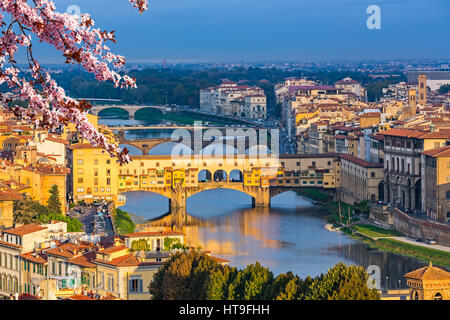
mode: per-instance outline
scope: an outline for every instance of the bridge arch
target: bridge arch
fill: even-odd
[[[202,169],[198,174],[198,182],[211,182],[213,177],[211,172],[208,170],[206,169]]]
[[[119,106],[110,106],[108,107],[102,108],[102,109],[96,112],[93,112],[93,114],[97,113],[96,114],[99,118],[103,116],[101,115],[105,116],[105,114],[112,113],[110,112],[114,110],[119,111],[123,114],[123,118],[121,115],[120,117],[121,119],[126,117],[129,119],[130,118],[130,114],[129,111],[124,108],[122,108]]]
[[[216,171],[215,172],[213,177],[213,181],[218,182],[228,181],[228,176],[226,172],[226,171],[220,169]]]
[[[229,182],[238,182],[243,183],[243,173],[242,171],[238,169],[235,169],[231,171],[228,176],[229,178]]]

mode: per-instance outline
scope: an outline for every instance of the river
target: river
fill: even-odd
[[[311,204],[310,200],[291,191],[273,197],[270,208],[252,208],[250,196],[233,190],[216,189],[203,192],[188,198],[186,212],[190,221],[183,230],[186,234],[185,243],[191,246],[198,246],[211,251],[213,255],[230,260],[230,265],[241,268],[256,261],[269,268],[276,274],[291,271],[303,278],[309,275],[315,276],[325,272],[334,265],[340,262],[360,265],[366,268],[371,265],[379,266],[381,273],[381,287],[386,288],[387,282],[390,289],[407,288],[403,274],[426,265],[416,259],[371,248],[344,235],[324,229],[325,221],[323,208]],[[166,221],[171,218],[164,215],[169,211],[169,200],[160,195],[147,192],[134,192],[126,194],[127,202],[121,209],[130,212],[137,223],[146,220]],[[170,132],[160,131],[142,131],[126,132],[126,138],[133,139],[170,136]],[[158,146],[152,150],[150,154],[170,154],[171,143]],[[112,125],[138,123],[133,120],[102,119],[101,123]],[[137,149],[129,148],[132,154],[139,154]]]

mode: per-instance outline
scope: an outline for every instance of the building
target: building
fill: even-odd
[[[442,269],[433,266],[431,262],[428,266],[412,271],[404,275],[407,281],[407,285],[409,289],[409,296],[410,300],[450,300],[450,273]]]
[[[141,250],[143,244],[147,251],[166,251],[170,250],[171,245],[177,243],[183,245],[184,243],[184,234],[179,232],[173,231],[168,232],[138,232],[124,235],[125,241],[125,246],[131,249],[137,250]]]
[[[407,210],[422,210],[422,190],[425,186],[422,182],[421,152],[445,146],[450,139],[450,133],[445,131],[441,132],[428,132],[409,129],[391,129],[378,134],[384,135],[384,155],[385,159],[384,164],[385,173],[384,190],[384,202],[399,208],[403,208]]]
[[[339,191],[341,200],[350,203],[360,202],[364,200],[368,200],[374,202],[383,197],[384,188],[383,184],[384,178],[383,165],[378,163],[371,163],[354,156],[347,154],[341,154],[339,155],[341,162],[341,183]]]
[[[97,200],[112,200],[117,201],[119,179],[117,162],[104,149],[92,147],[90,144],[82,143],[78,143],[68,147],[68,164],[72,169],[67,181],[68,191],[73,197],[74,202],[82,201],[89,202]],[[135,165],[134,161],[129,165]],[[139,179],[137,174],[134,175]]]
[[[424,169],[422,172],[422,181],[424,182],[424,186],[422,196],[422,211],[426,213],[433,220],[441,222],[446,222],[450,221],[450,146],[443,147],[429,150],[422,153],[422,159],[421,164]]]
[[[169,254],[154,254],[150,252],[130,252],[130,248],[118,244],[96,252],[96,258],[94,261],[97,267],[97,285],[96,292],[101,296],[106,296],[111,295],[128,300],[149,300],[151,297],[148,290],[149,285],[157,271],[170,256]]]
[[[12,294],[19,294],[23,292],[22,287],[21,261],[20,257],[22,253],[33,251],[35,247],[35,244],[44,243],[47,237],[47,228],[37,224],[29,224],[3,230],[0,236],[0,295],[8,297]]]
[[[347,77],[335,83],[335,87],[341,89],[345,92],[350,93],[357,97],[359,100],[366,101],[367,99],[367,90],[357,81],[349,77]]]
[[[21,194],[15,190],[11,189],[11,188],[0,183],[0,230],[4,228],[9,228],[13,226],[14,216],[13,207],[14,209],[14,201],[21,200],[22,198]]]
[[[219,86],[206,88],[200,90],[200,110],[225,115],[246,118],[266,118],[267,114],[267,108],[266,96],[264,92],[261,88],[255,86],[251,87],[246,85],[240,85],[237,83],[224,79]]]
[[[427,102],[427,76],[424,74],[420,74],[418,77],[418,98],[417,100],[420,105],[425,106],[426,106]]]

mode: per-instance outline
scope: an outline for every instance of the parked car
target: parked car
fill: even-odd
[[[427,238],[426,240],[427,244],[433,245],[437,244],[436,240],[433,238]]]
[[[422,238],[418,238],[417,237],[416,242],[423,242],[423,239]]]

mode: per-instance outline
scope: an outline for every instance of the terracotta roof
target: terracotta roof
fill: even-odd
[[[442,269],[435,267],[433,267],[431,261],[429,265],[429,266],[424,267],[410,272],[404,275],[405,278],[408,278],[420,280],[450,280],[450,272],[448,272]]]
[[[18,236],[22,236],[39,231],[47,229],[47,228],[35,223],[31,224],[25,225],[19,227],[7,229],[2,232],[5,233],[14,235]]]
[[[121,245],[123,246],[111,246],[105,249],[99,251],[99,253],[104,253],[109,254],[121,251],[127,249],[125,250],[129,250],[129,248],[128,247]]]
[[[73,145],[72,145],[67,148],[72,149],[102,149],[99,147],[94,147],[91,145],[87,143],[78,143]]]
[[[4,245],[9,246],[16,248],[20,248],[23,246],[15,244],[14,244],[0,240],[0,245]]]
[[[171,231],[167,232],[138,232],[127,234],[124,236],[129,238],[136,237],[147,237],[166,236],[180,236],[184,234],[179,232],[174,231]]]
[[[422,152],[423,154],[434,157],[450,157],[450,146],[444,146],[446,147],[442,147],[429,150]]]
[[[94,268],[96,265],[91,261],[95,260],[96,256],[96,252],[95,251],[91,251],[74,258],[73,258],[69,260],[69,263],[75,264],[83,267],[90,268]]]
[[[362,159],[356,157],[349,154],[340,154],[340,156],[341,158],[354,163],[363,167],[368,168],[383,168],[383,165],[378,163],[374,163],[368,162]]]
[[[47,258],[45,255],[38,253],[28,252],[30,253],[25,253],[20,255],[21,258],[31,261],[35,263],[42,264],[46,264],[47,262]]]
[[[48,140],[54,142],[60,143],[65,145],[69,145],[69,142],[66,140],[61,138],[49,136],[44,140]]]
[[[96,248],[95,247],[81,244],[80,244],[67,243],[60,246],[46,250],[44,253],[67,258],[73,258],[78,257],[83,254]]]
[[[440,132],[430,132],[420,131],[408,129],[404,129],[394,128],[395,129],[390,129],[383,132],[380,132],[381,135],[396,136],[412,138],[425,139],[450,139],[450,134],[447,130]]]
[[[18,192],[14,190],[7,188],[2,189],[4,190],[0,190],[0,201],[20,200],[22,200],[23,199],[21,194]]]

